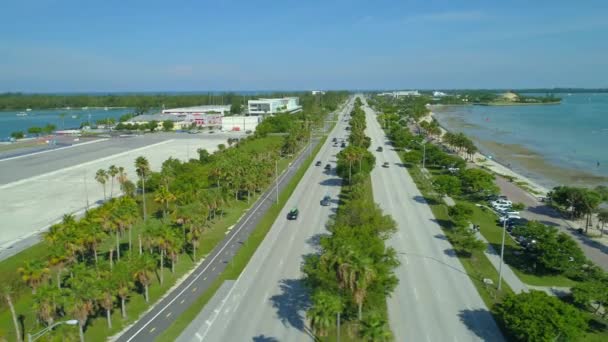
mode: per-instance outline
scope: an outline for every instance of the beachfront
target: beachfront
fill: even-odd
[[[527,209],[522,213],[522,217],[531,220],[535,220],[551,226],[554,226],[567,233],[579,244],[586,256],[605,270],[608,270],[608,233],[601,236],[599,230],[590,229],[590,236],[579,235],[575,230],[584,226],[584,220],[571,221],[564,218],[552,208],[541,200],[551,191],[535,181],[492,159],[487,157],[481,153],[476,152],[470,161],[474,165],[490,171],[498,177],[496,183],[499,187],[502,194],[506,195],[514,201],[523,203]],[[432,111],[421,120],[429,122],[435,118]],[[440,126],[441,137],[448,131]]]

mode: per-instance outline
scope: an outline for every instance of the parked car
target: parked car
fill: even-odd
[[[503,205],[496,204],[492,206],[495,211],[499,212],[509,210],[512,208],[510,206],[504,205]]]
[[[519,216],[521,212],[512,210],[509,208],[510,209],[505,209],[497,210],[500,214],[504,216],[506,215],[515,216]]]
[[[378,147],[377,147],[376,151],[379,152],[383,152],[383,148],[384,147],[380,146]]]
[[[329,195],[325,195],[327,196],[324,196],[320,203],[323,206],[329,206],[331,202],[331,197]]]
[[[448,171],[453,174],[457,173],[461,170],[459,168],[451,167],[447,169],[449,170]]]
[[[512,206],[512,202],[509,200],[504,199],[500,198],[496,200],[491,202],[492,207],[493,206],[495,205]]]
[[[346,147],[346,143],[344,142],[342,142],[341,145],[342,148],[345,148]]]
[[[299,214],[299,210],[297,208],[293,208],[288,212],[287,217],[288,220],[295,220],[297,219]]]
[[[505,223],[506,220],[507,222],[507,223],[511,220],[515,219],[520,220],[521,218],[520,216],[516,215],[507,215],[499,217],[499,221],[501,224]]]
[[[315,164],[315,166],[321,166],[322,164],[322,162],[321,161],[317,161]]]
[[[389,167],[389,163],[388,162],[384,162],[382,165],[382,167],[387,168]]]
[[[332,142],[337,142],[337,138],[335,136],[332,140]]]
[[[331,165],[330,164],[326,164],[324,169],[326,170],[330,170],[331,169]]]

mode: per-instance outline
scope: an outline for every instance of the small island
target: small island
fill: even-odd
[[[495,106],[531,105],[536,105],[557,104],[561,103],[561,98],[557,97],[552,93],[548,93],[543,96],[527,96],[511,91],[502,92],[489,90],[465,90],[454,93],[448,93],[440,97],[433,97],[433,104],[448,105],[472,105]]]

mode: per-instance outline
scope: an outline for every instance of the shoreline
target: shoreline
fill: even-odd
[[[472,162],[481,167],[487,169],[496,174],[513,179],[513,182],[521,186],[522,183],[526,183],[528,189],[525,190],[535,196],[546,196],[550,190],[527,177],[517,172],[496,160],[487,158],[486,156],[479,152],[475,152]],[[449,131],[437,120],[435,118],[434,114],[431,110],[429,114],[421,120],[428,121],[435,120],[439,125],[441,132],[441,136],[442,136]]]
[[[536,192],[545,193],[556,186],[567,184],[567,185],[590,188],[599,185],[608,185],[608,177],[566,166],[556,165],[539,153],[517,143],[506,143],[469,136],[474,142],[479,151],[474,157],[475,164],[489,166],[496,173],[504,175],[517,181],[527,183]],[[443,135],[447,130],[456,133],[460,131],[457,127],[446,126],[444,120],[450,121],[450,117],[441,117],[432,111],[429,116],[425,117],[425,120],[435,119],[439,125]],[[461,125],[475,125],[463,121]]]

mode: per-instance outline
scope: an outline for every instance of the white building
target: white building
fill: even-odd
[[[412,90],[414,91],[399,91],[387,92],[379,93],[378,96],[390,96],[394,97],[409,96],[420,96],[420,93],[416,90]]]
[[[226,116],[222,118],[222,131],[254,131],[261,120],[261,116]]]
[[[273,98],[271,99],[261,98],[257,100],[248,100],[248,111],[249,115],[270,115],[278,113],[294,113],[299,111],[303,108],[299,105],[299,97],[286,97],[284,98]]]
[[[180,115],[195,114],[219,114],[223,115],[230,111],[230,105],[207,105],[203,106],[197,106],[181,108],[166,109],[162,110],[162,114]]]
[[[318,95],[316,94],[322,95],[326,93],[323,91],[313,90],[311,91],[312,95]]]
[[[447,96],[447,94],[443,92],[439,91],[434,91],[433,94],[434,97],[442,97]]]

